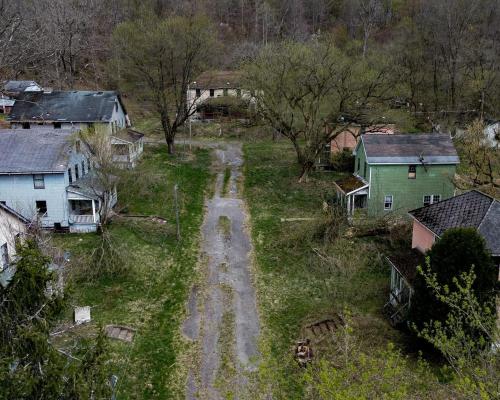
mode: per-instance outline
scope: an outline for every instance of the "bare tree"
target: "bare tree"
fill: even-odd
[[[133,89],[137,96],[151,104],[159,117],[170,155],[175,152],[174,141],[179,127],[196,111],[195,107],[196,99],[187,100],[187,88],[197,74],[208,66],[216,50],[215,36],[209,20],[204,17],[172,17],[162,20],[149,15],[140,20],[126,23],[119,26],[114,35],[114,44],[117,65],[124,85]]]
[[[247,86],[253,89],[257,111],[272,127],[290,140],[295,149],[301,169],[299,181],[304,181],[313,167],[318,155],[325,145],[339,134],[349,123],[356,121],[365,125],[371,125],[373,118],[382,119],[377,111],[377,104],[386,89],[386,68],[377,68],[371,63],[346,56],[334,48],[330,40],[299,44],[290,42],[266,47],[254,63],[247,65]]]

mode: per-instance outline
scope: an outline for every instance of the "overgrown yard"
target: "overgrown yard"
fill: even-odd
[[[183,317],[185,304],[198,256],[199,229],[202,221],[204,193],[211,178],[209,170],[210,156],[208,150],[197,150],[188,159],[186,155],[168,156],[165,146],[146,147],[143,161],[122,181],[119,191],[120,208],[130,216],[115,217],[109,229],[111,242],[115,248],[112,273],[102,272],[93,278],[90,269],[94,268],[90,254],[100,243],[99,236],[94,234],[78,235],[60,235],[55,238],[56,245],[71,251],[75,276],[72,280],[71,305],[91,305],[93,322],[83,329],[77,329],[73,334],[87,334],[96,330],[98,324],[106,325],[112,324],[129,326],[137,330],[133,342],[110,341],[112,354],[109,372],[118,376],[118,399],[155,399],[178,398],[184,389],[184,384],[179,378],[183,373],[176,368],[177,357],[183,350],[183,342],[179,336],[179,325]],[[181,240],[177,242],[175,225],[174,184],[179,184]],[[159,218],[150,219],[136,217],[140,215],[151,215]],[[70,334],[65,339],[70,340]]]
[[[404,348],[404,335],[390,326],[383,315],[383,307],[388,297],[390,271],[383,258],[383,254],[392,248],[408,245],[402,241],[408,232],[396,232],[383,236],[356,237],[345,231],[336,240],[332,240],[330,217],[323,211],[323,200],[333,197],[334,192],[333,179],[339,176],[332,173],[315,173],[308,183],[298,184],[299,167],[295,162],[293,149],[286,143],[263,142],[245,145],[245,193],[250,209],[256,258],[256,280],[260,312],[263,324],[262,341],[263,362],[260,369],[259,390],[263,393],[273,392],[275,399],[295,399],[314,398],[304,382],[304,374],[293,358],[293,347],[297,340],[308,337],[313,340],[316,360],[324,356],[335,363],[336,333],[316,336],[306,327],[321,321],[336,319],[339,314],[348,319],[352,334],[361,349],[370,353],[383,351],[391,341],[398,348]],[[429,388],[424,384],[419,386],[420,393],[414,394],[417,398]],[[408,359],[407,368],[414,369],[415,357]],[[303,218],[312,220],[282,221],[281,219]]]

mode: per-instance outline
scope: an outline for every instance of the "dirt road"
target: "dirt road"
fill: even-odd
[[[198,365],[190,370],[186,390],[186,400],[207,399],[239,398],[245,389],[247,372],[255,368],[258,356],[257,345],[259,330],[255,293],[251,277],[251,240],[246,229],[247,219],[244,202],[238,195],[238,180],[241,175],[242,153],[240,144],[226,144],[215,150],[217,161],[217,175],[215,195],[207,201],[205,219],[202,229],[202,258],[206,281],[192,289],[188,305],[189,315],[183,326],[183,333],[192,340],[198,341],[200,349],[200,359]],[[224,176],[227,167],[230,171],[230,177],[226,184]]]

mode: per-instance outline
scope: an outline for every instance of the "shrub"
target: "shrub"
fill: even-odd
[[[476,278],[472,289],[480,304],[494,303],[495,295],[494,290],[497,278],[497,272],[483,238],[474,228],[455,228],[447,230],[428,252],[430,272],[436,275],[436,283],[450,293],[461,290],[456,280],[461,274],[468,273],[473,266]],[[410,319],[419,329],[431,321],[445,322],[450,312],[450,307],[438,299],[433,290],[429,288],[423,275],[419,273],[414,283],[414,293],[410,315]]]
[[[347,172],[351,173],[354,172],[354,157],[351,150],[344,149],[340,152],[336,153],[332,156],[332,165],[335,170],[342,172]]]

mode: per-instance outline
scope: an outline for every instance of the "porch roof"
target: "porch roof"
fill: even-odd
[[[361,178],[354,175],[350,175],[333,182],[346,196],[352,193],[367,187],[370,185]]]
[[[411,286],[417,274],[417,266],[425,266],[425,256],[419,251],[413,248],[412,250],[397,252],[386,257],[389,261],[398,271],[406,280]]]

